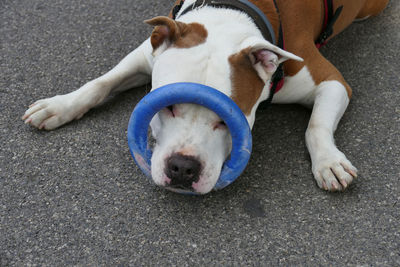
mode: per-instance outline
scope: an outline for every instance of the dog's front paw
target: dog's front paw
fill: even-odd
[[[319,187],[325,190],[330,191],[344,191],[352,182],[354,178],[357,178],[357,170],[345,156],[343,153],[336,149],[335,151],[321,155],[317,158],[313,160],[313,168],[312,166],[313,173]]]
[[[49,98],[36,101],[35,103],[29,106],[29,108],[22,117],[26,124],[28,124],[39,129],[52,130],[74,119],[79,117],[79,113],[83,113],[78,111],[74,107],[73,103],[76,99],[71,95],[60,95]]]

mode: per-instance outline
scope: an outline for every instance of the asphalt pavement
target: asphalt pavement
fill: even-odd
[[[154,186],[136,167],[129,153],[126,137],[128,121],[135,104],[150,90],[148,85],[112,97],[81,119],[52,132],[39,131],[24,125],[20,119],[28,105],[37,99],[70,92],[110,69],[147,37],[152,29],[142,21],[169,11],[172,1],[98,0],[0,0],[0,7],[0,219],[0,266],[288,266],[400,266],[400,72],[400,1],[392,0],[387,10],[379,16],[353,25],[323,48],[322,52],[337,66],[353,89],[354,97],[336,133],[337,145],[360,171],[359,179],[344,193],[328,193],[319,189],[313,180],[310,161],[303,137],[311,111],[296,105],[277,105],[258,113],[254,134],[254,151],[247,169],[237,181],[225,189],[200,197],[177,195]]]

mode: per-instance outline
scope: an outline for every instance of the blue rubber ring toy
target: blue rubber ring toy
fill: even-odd
[[[216,190],[222,189],[232,183],[244,170],[250,158],[252,147],[252,139],[251,130],[245,116],[237,105],[227,96],[214,88],[200,84],[194,83],[175,83],[163,86],[154,90],[145,96],[136,106],[130,118],[127,137],[130,151],[135,161],[140,168],[147,176],[151,177],[151,160],[152,152],[149,148],[147,139],[149,125],[154,115],[164,108],[171,105],[183,103],[191,103],[201,105],[215,112],[225,123],[230,131],[232,139],[232,150],[229,158],[224,164],[219,178],[213,189]]]

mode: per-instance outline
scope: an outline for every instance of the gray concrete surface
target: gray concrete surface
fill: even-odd
[[[400,1],[394,0],[381,16],[354,25],[330,43],[322,52],[342,71],[354,90],[354,98],[336,134],[338,145],[360,171],[360,177],[347,192],[334,194],[321,191],[314,183],[310,169],[310,160],[304,144],[304,135],[310,111],[298,106],[275,106],[267,111],[259,113],[254,131],[254,152],[247,170],[236,182],[224,190],[201,197],[182,196],[159,189],[144,178],[130,157],[125,137],[129,116],[135,104],[150,88],[139,88],[114,97],[101,106],[91,111],[82,119],[53,132],[42,132],[25,126],[19,118],[30,103],[36,99],[69,92],[108,70],[148,36],[150,28],[141,22],[145,19],[167,12],[172,1],[84,0],[0,0],[1,44],[0,119],[0,266],[188,266],[231,265],[266,266],[284,265],[375,266],[400,266],[400,260],[400,185],[400,132],[399,85]]]

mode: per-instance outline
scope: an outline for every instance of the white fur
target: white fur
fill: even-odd
[[[310,107],[313,105],[317,86],[312,78],[310,73],[307,67],[303,67],[295,76],[289,77],[285,77],[285,82],[283,88],[274,96],[273,103],[283,104],[292,103],[298,103]]]
[[[153,152],[152,163],[152,176],[154,181],[158,184],[163,186],[167,185],[168,178],[164,172],[166,159],[173,154],[180,153],[189,156],[194,156],[199,159],[203,166],[203,171],[197,184],[194,184],[198,193],[208,193],[213,187],[218,179],[223,162],[230,152],[231,146],[231,140],[229,132],[225,129],[214,129],[214,125],[220,120],[215,113],[203,107],[192,104],[182,104],[174,106],[175,112],[180,115],[173,118],[164,111],[159,112],[156,120],[152,120],[152,129],[159,129],[155,135],[156,141],[156,145]],[[160,122],[160,126],[154,125]]]

